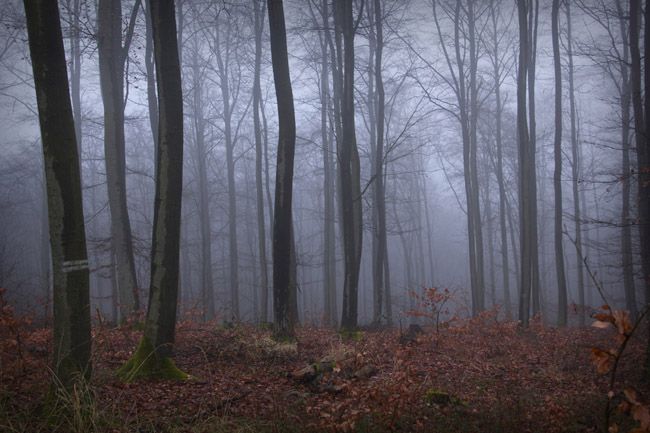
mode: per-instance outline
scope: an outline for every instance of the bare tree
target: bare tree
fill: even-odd
[[[47,190],[50,242],[53,274],[54,306],[53,370],[59,383],[68,386],[79,376],[90,378],[91,331],[89,296],[89,276],[83,210],[79,157],[67,76],[65,54],[59,16],[58,1],[24,1],[41,133]]]
[[[136,0],[127,31],[124,46],[122,44],[122,15],[121,0],[100,0],[97,14],[98,26],[97,34],[99,58],[100,80],[104,110],[104,143],[107,185],[111,218],[111,237],[117,265],[117,283],[120,299],[120,311],[123,319],[139,309],[138,283],[136,275],[131,228],[128,210],[126,184],[126,163],[124,125],[124,68],[133,35],[137,13],[140,5],[140,0]]]
[[[176,368],[171,358],[175,334],[178,290],[183,162],[183,105],[174,0],[150,1],[158,95],[159,117],[156,190],[155,194],[150,289],[144,335],[135,353],[119,372],[124,379],[131,380],[140,376],[148,377],[187,378],[186,374]]]
[[[271,39],[271,50],[278,111],[279,127],[275,195],[275,208],[273,224],[273,278],[274,300],[274,335],[276,339],[294,339],[294,318],[291,305],[296,301],[292,302],[292,279],[291,275],[292,235],[292,214],[293,172],[296,134],[294,106],[289,67],[283,4],[282,0],[268,0],[267,4]]]

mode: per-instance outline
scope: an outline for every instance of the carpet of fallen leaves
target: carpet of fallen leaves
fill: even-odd
[[[178,367],[193,377],[184,382],[158,381],[120,382],[113,372],[128,359],[142,332],[127,326],[119,328],[96,326],[93,332],[93,375],[88,393],[92,393],[92,429],[103,432],[303,431],[504,432],[599,432],[607,391],[607,377],[598,374],[590,359],[591,347],[611,347],[612,330],[589,328],[558,329],[535,323],[523,331],[513,322],[496,321],[493,314],[481,316],[438,331],[427,327],[413,338],[404,340],[399,329],[363,330],[346,340],[329,328],[299,327],[295,346],[273,344],[268,330],[247,325],[227,328],[216,324],[179,323],[174,357]],[[48,394],[51,331],[17,322],[0,330],[0,431],[49,431],[58,427],[40,421],[44,398]],[[617,380],[648,394],[640,379],[644,335],[630,343]],[[310,381],[299,380],[294,373],[326,357],[337,361]]]

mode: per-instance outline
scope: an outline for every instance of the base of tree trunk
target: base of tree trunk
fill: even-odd
[[[118,369],[117,374],[119,378],[126,382],[131,382],[138,379],[156,379],[179,380],[187,380],[191,376],[182,371],[177,367],[172,359],[168,357],[158,358],[155,353],[153,346],[147,337],[143,337],[136,351],[126,363]]]

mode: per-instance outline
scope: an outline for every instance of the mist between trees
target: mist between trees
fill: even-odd
[[[17,309],[48,321],[59,298],[72,290],[87,291],[89,304],[75,306],[96,320],[119,323],[148,310],[146,334],[172,342],[175,316],[201,321],[275,323],[276,335],[291,336],[296,323],[355,329],[358,325],[404,325],[424,320],[408,314],[424,288],[448,288],[452,294],[444,314],[465,318],[496,307],[499,318],[520,320],[524,326],[537,313],[548,325],[584,325],[592,310],[607,301],[636,315],[650,295],[650,246],[647,124],[650,105],[642,90],[650,84],[649,59],[643,55],[648,34],[639,1],[610,0],[540,1],[299,0],[267,2],[178,0],[174,2],[60,0],[60,24],[42,21],[45,2],[31,1],[35,16],[26,15],[21,2],[4,0],[0,14],[0,90],[3,156],[0,164],[0,285]],[[58,38],[62,51],[38,53],[38,38]],[[67,65],[67,78],[57,84],[44,64]],[[76,276],[70,261],[87,259],[89,276]],[[77,252],[67,252],[69,229],[77,235]],[[63,290],[72,278],[89,278],[75,289]],[[37,104],[39,85],[53,93]],[[65,160],[69,167],[42,162]],[[67,213],[73,202],[78,216]]]

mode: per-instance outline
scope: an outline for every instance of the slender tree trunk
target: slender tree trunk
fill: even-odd
[[[275,208],[273,226],[273,278],[274,300],[274,334],[277,339],[294,338],[294,325],[291,308],[292,201],[293,174],[296,132],[294,106],[288,59],[284,13],[282,0],[268,0],[267,4],[270,28],[273,71],[277,99],[279,127],[275,195]]]
[[[575,228],[576,255],[577,271],[578,306],[579,322],[581,326],[585,326],[585,319],[583,310],[585,302],[584,273],[583,263],[579,255],[582,250],[582,237],[581,218],[579,194],[579,181],[580,175],[579,170],[580,162],[578,158],[578,147],[576,117],[573,56],[572,47],[572,26],[571,19],[570,4],[566,3],[565,9],[567,22],[567,42],[568,72],[571,133],[570,131],[572,161],[571,165]]]
[[[539,4],[539,0],[531,0],[529,13],[528,15],[529,23],[528,27],[529,37],[528,47],[529,61],[527,69],[528,87],[529,142],[531,159],[528,174],[530,176],[529,185],[531,221],[535,221],[528,229],[530,230],[531,260],[531,283],[532,313],[536,315],[541,313],[541,299],[539,283],[540,278],[539,271],[539,247],[538,243],[537,198],[536,153],[536,119],[535,96],[536,59]]]
[[[485,287],[483,233],[480,206],[478,174],[478,152],[477,129],[479,112],[477,75],[478,71],[478,61],[476,33],[476,19],[474,12],[475,0],[469,0],[467,6],[467,20],[469,44],[469,55],[470,59],[469,70],[469,167],[471,189],[469,199],[472,209],[472,229],[474,233],[474,250],[476,271],[474,292],[473,314],[479,313],[485,309]]]
[[[358,284],[362,244],[362,206],[360,182],[360,164],[355,132],[354,109],[354,30],[352,0],[347,0],[336,3],[335,12],[336,29],[341,35],[343,42],[343,85],[341,99],[342,140],[338,143],[337,156],[338,156],[343,226],[343,236],[345,265],[342,320],[341,325],[344,330],[351,330],[357,327]]]
[[[261,310],[262,314],[261,319],[264,323],[268,322],[269,289],[266,252],[266,237],[264,208],[263,163],[263,158],[262,129],[260,117],[261,103],[261,92],[260,77],[261,73],[262,35],[264,23],[264,15],[261,9],[259,0],[254,0],[255,28],[255,64],[253,94],[253,110],[255,141],[256,158],[255,162],[256,172],[256,195],[257,215],[258,237],[258,248],[260,271],[260,280],[262,300]]]
[[[82,198],[80,164],[67,76],[65,54],[59,16],[58,2],[46,0],[33,0],[24,2],[43,149],[45,176],[47,188],[49,229],[53,275],[53,289],[54,325],[53,342],[54,354],[52,367],[58,384],[69,387],[78,375],[90,378],[91,330],[89,301],[89,277]]]
[[[198,211],[201,241],[201,290],[203,313],[203,320],[208,321],[214,319],[215,312],[214,297],[214,288],[212,268],[212,242],[210,210],[210,202],[208,189],[207,164],[208,152],[205,145],[205,121],[203,111],[203,83],[204,79],[199,62],[199,44],[196,42],[191,53],[192,95],[192,120],[195,137],[197,173],[199,193],[198,202]]]
[[[497,13],[493,0],[490,5],[490,15],[492,26],[492,41],[494,49],[492,60],[494,80],[496,111],[495,115],[496,131],[496,141],[497,161],[496,174],[499,191],[499,216],[502,271],[502,282],[504,294],[505,314],[508,320],[512,318],[510,293],[510,276],[507,234],[506,215],[506,201],[507,201],[504,177],[503,160],[502,125],[502,117],[503,113],[501,93],[501,85],[502,69],[499,52],[499,30],[497,24]]]
[[[108,196],[111,215],[111,240],[114,244],[117,262],[118,287],[120,294],[120,308],[122,317],[126,318],[140,308],[130,221],[128,212],[126,180],[126,163],[124,125],[124,68],[130,44],[130,36],[133,31],[131,26],[124,48],[122,44],[122,15],[121,2],[117,0],[100,0],[98,7],[98,44],[100,80],[104,110],[104,145]],[[136,15],[140,1],[137,1],[132,15]]]
[[[528,326],[530,315],[530,301],[533,277],[532,268],[532,244],[530,227],[534,223],[530,201],[535,199],[530,194],[531,174],[527,172],[531,167],[531,149],[529,141],[526,101],[526,92],[527,74],[529,59],[528,11],[528,1],[517,1],[519,24],[519,60],[517,78],[517,129],[520,179],[519,180],[520,240],[521,270],[520,279],[519,319],[523,326]]]
[[[562,190],[562,78],[559,37],[559,16],[560,0],[553,0],[552,9],[552,36],[555,83],[555,122],[554,145],[554,161],[555,165],[553,178],[554,186],[554,238],[556,271],[558,294],[558,313],[557,320],[558,326],[567,326],[567,287],[564,263],[563,234],[563,223],[562,219],[563,213]]]

